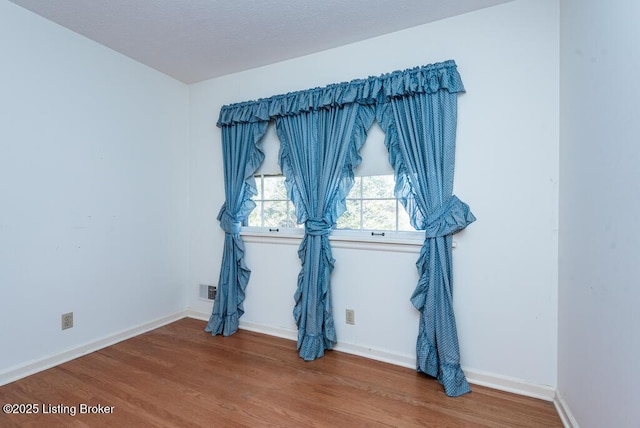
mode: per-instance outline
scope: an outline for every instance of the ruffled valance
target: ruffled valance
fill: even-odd
[[[347,82],[274,96],[268,98],[227,105],[221,108],[217,126],[221,127],[241,123],[268,121],[275,117],[292,115],[313,110],[343,105],[351,103],[374,104],[382,102],[391,98],[420,93],[431,93],[441,90],[446,90],[451,93],[464,92],[464,88],[455,63],[452,59],[444,62],[427,65],[390,73],[365,79],[358,79]]]

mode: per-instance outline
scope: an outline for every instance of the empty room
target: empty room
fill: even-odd
[[[637,338],[640,265],[634,244],[640,240],[640,118],[638,114],[640,59],[639,3],[621,0],[337,1],[84,1],[0,0],[0,405],[0,426],[498,426],[637,427],[640,420],[640,342]]]

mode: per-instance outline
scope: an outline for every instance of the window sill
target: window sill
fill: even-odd
[[[332,248],[340,248],[374,251],[413,253],[419,254],[424,241],[422,232],[385,232],[385,236],[376,235],[372,236],[371,232],[359,231],[333,230],[329,236]],[[260,228],[243,228],[240,233],[245,243],[252,243],[286,245],[299,245],[304,235],[304,229],[286,229],[272,230]],[[456,247],[455,240],[452,247]]]

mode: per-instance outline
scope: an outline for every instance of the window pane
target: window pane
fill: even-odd
[[[413,231],[406,211],[396,200],[393,192],[395,185],[393,173],[389,175],[354,177],[354,183],[348,196],[346,202],[347,211],[338,219],[336,228],[340,229],[390,231]],[[256,176],[256,185],[259,193],[253,198],[257,206],[250,214],[247,221],[248,226],[271,228],[299,228],[305,226],[296,224],[295,211],[292,202],[287,198],[284,176]]]
[[[251,212],[248,217],[247,224],[249,226],[261,227],[261,214],[262,202],[256,201],[256,206]]]
[[[363,198],[395,198],[393,190],[395,183],[393,175],[384,175],[378,176],[362,177],[363,183]]]
[[[267,200],[283,200],[283,201],[287,199],[286,189],[284,183],[284,176],[264,176],[264,199]]]
[[[295,209],[292,202],[291,201],[287,201],[287,210],[286,217],[287,225],[286,227],[296,228],[297,227],[304,227],[304,225],[298,225],[297,222],[295,213]]]
[[[398,203],[398,230],[401,231],[415,231],[415,230],[411,225],[408,214],[402,204]]]
[[[348,195],[347,196],[348,199],[357,199],[361,198],[361,185],[362,177],[354,177],[354,183]]]
[[[287,216],[286,209],[287,201],[263,201],[264,213],[264,227],[287,227]]]
[[[360,200],[346,200],[346,206],[347,210],[340,217],[337,222],[336,227],[340,229],[360,229]]]
[[[365,200],[363,203],[363,229],[384,230],[395,230],[395,200]]]

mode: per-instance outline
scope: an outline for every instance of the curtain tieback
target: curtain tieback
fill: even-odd
[[[242,225],[240,221],[236,221],[234,217],[229,214],[229,212],[225,210],[221,214],[218,218],[220,221],[220,226],[226,233],[231,234],[235,234],[233,235],[239,234],[241,226]]]
[[[476,220],[475,216],[472,214],[468,205],[460,200],[453,194],[443,205],[427,216],[425,223],[425,239],[432,238],[441,237],[453,234],[463,229],[469,224]]]
[[[308,219],[305,223],[305,234],[313,236],[323,236],[327,235],[331,232],[332,226],[330,223],[323,219]]]

